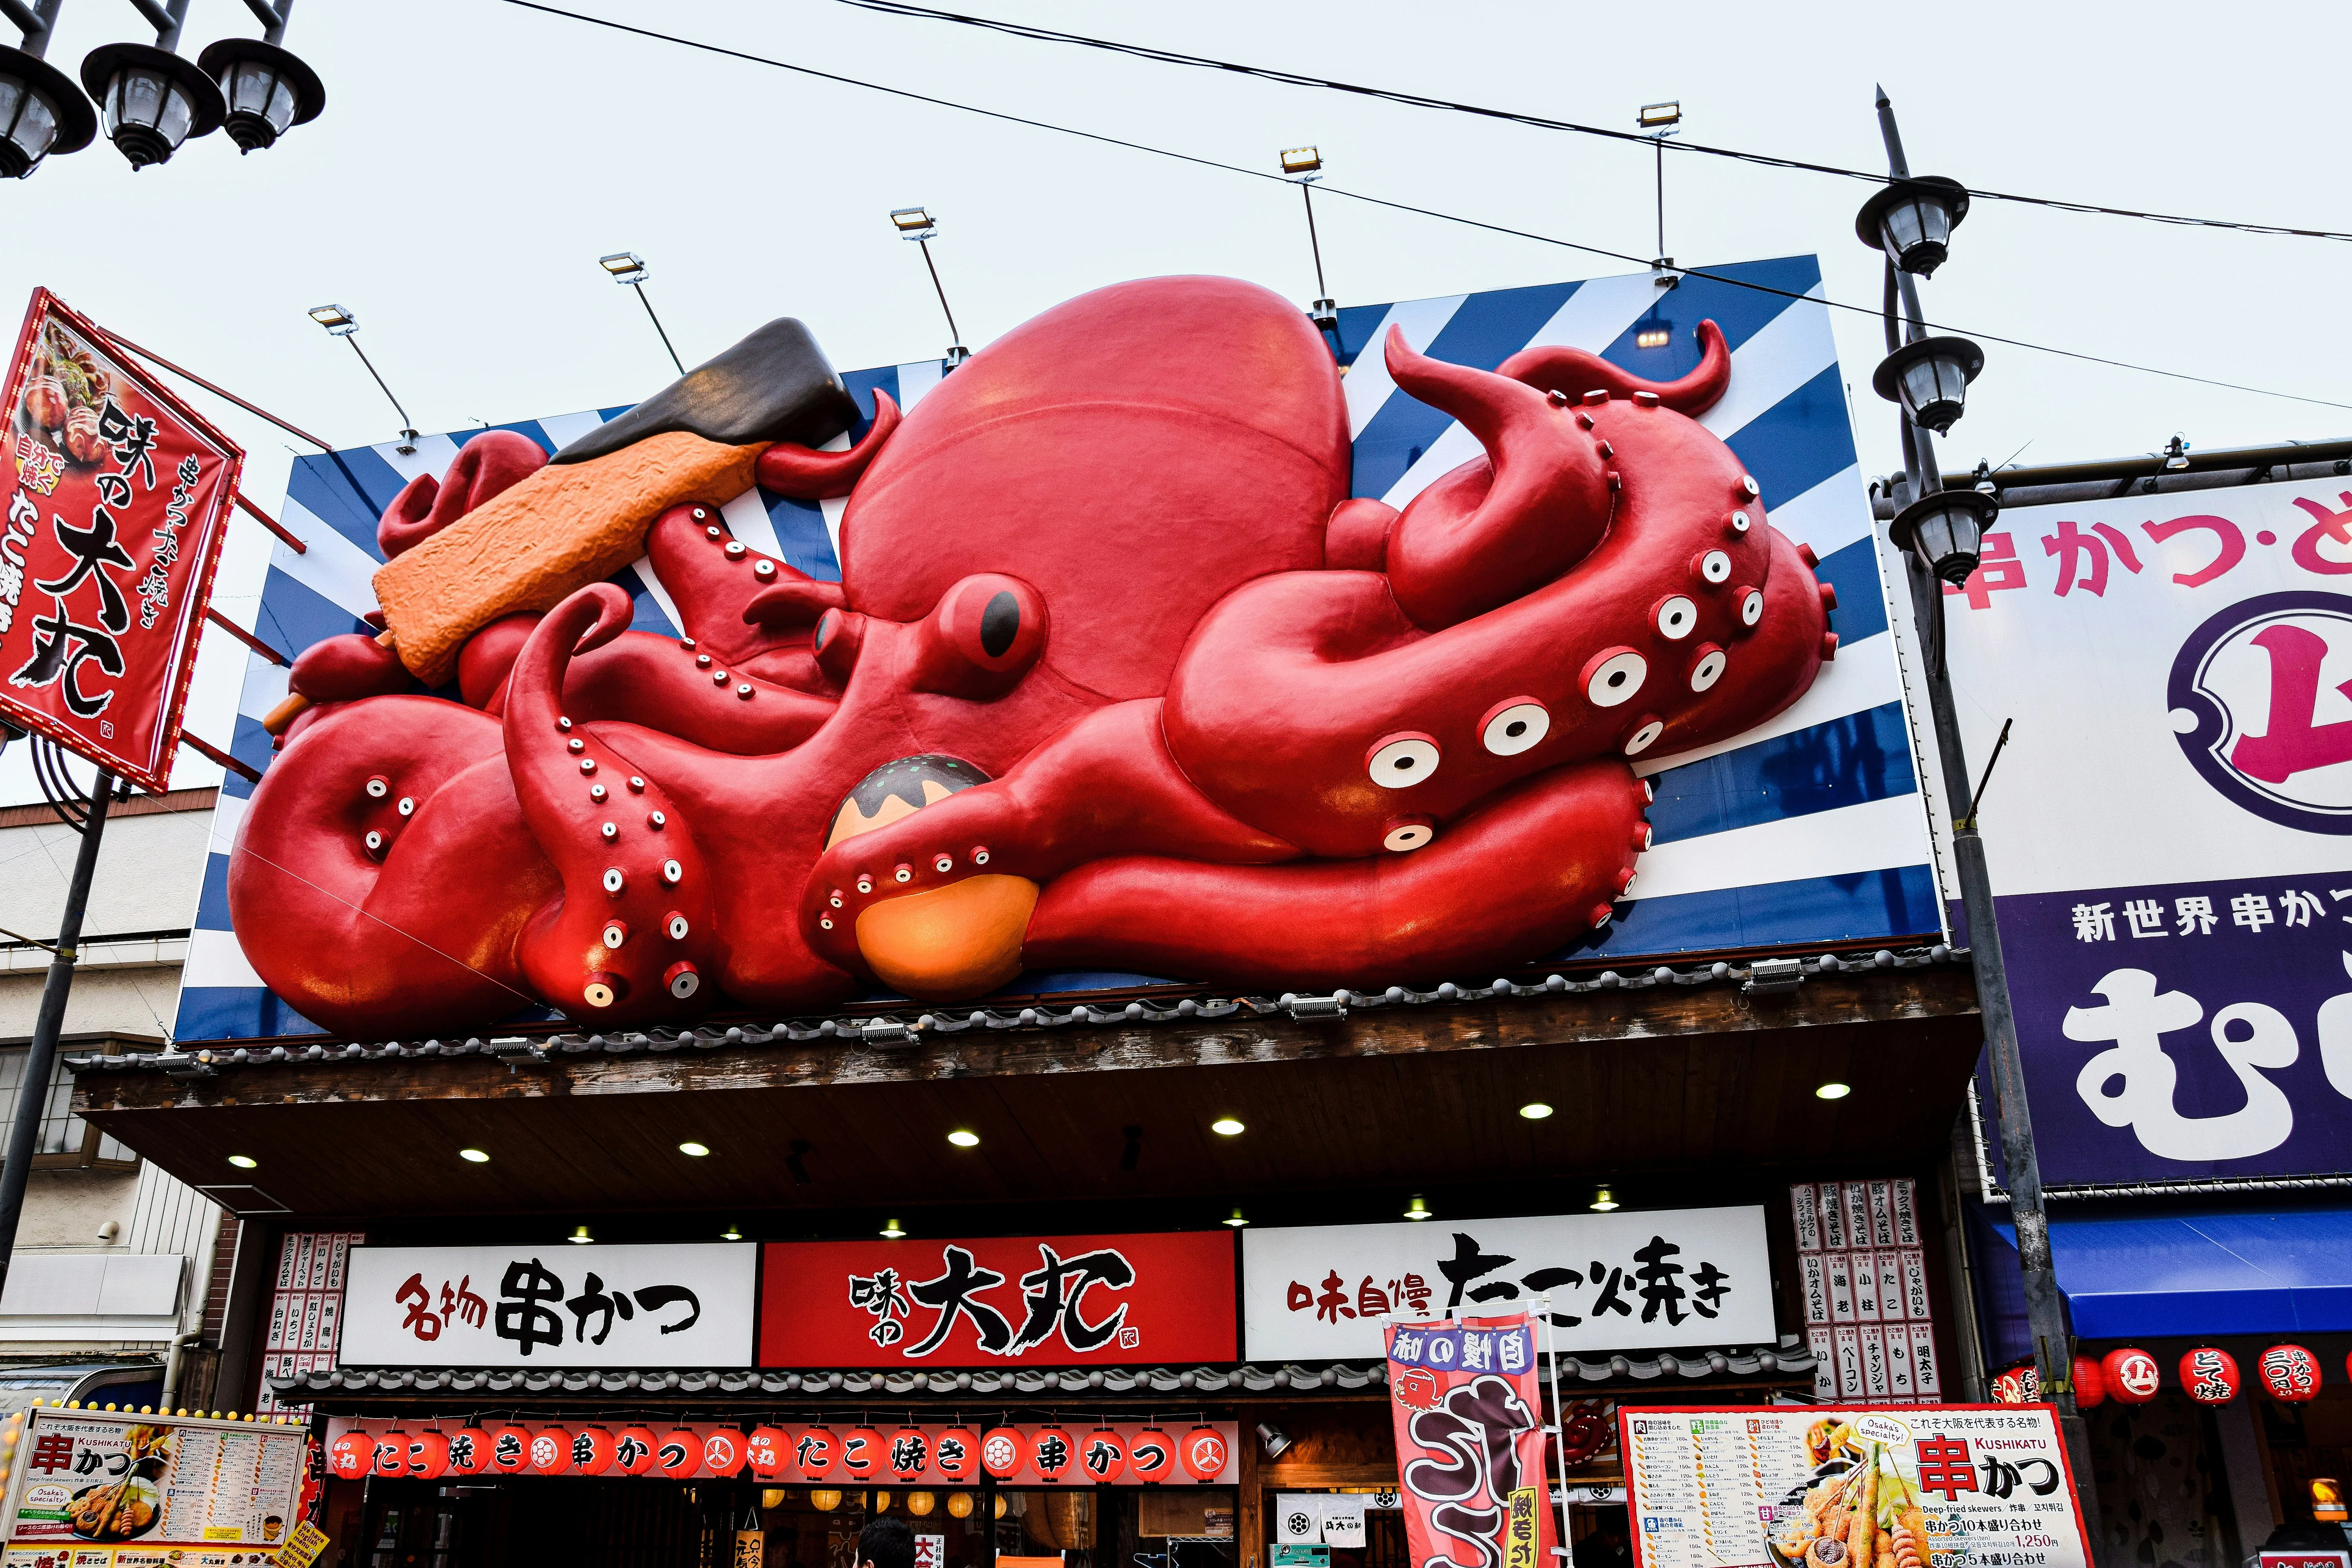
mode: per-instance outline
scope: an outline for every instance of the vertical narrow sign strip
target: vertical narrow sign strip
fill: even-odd
[[[1549,1568],[1557,1539],[1547,1494],[1542,1414],[1533,1319],[1523,1312],[1515,1316],[1387,1325],[1385,1335],[1403,1508],[1411,1561],[1421,1568]]]

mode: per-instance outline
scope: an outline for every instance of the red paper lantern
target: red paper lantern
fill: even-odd
[[[1094,1430],[1080,1445],[1079,1463],[1086,1479],[1098,1484],[1116,1482],[1125,1471],[1128,1462],[1127,1449],[1115,1431],[1106,1426]]]
[[[1990,1391],[1993,1403],[2018,1405],[2039,1402],[2041,1395],[2038,1370],[2033,1361],[2029,1358],[2005,1366],[1992,1379]]]
[[[516,1425],[505,1425],[492,1433],[490,1460],[493,1468],[503,1473],[516,1473],[524,1469],[529,1462],[531,1434]]]
[[[2122,1348],[2109,1352],[2100,1362],[2108,1394],[2120,1403],[2137,1405],[2153,1401],[2160,1388],[2160,1371],[2153,1357],[2138,1348]]]
[[[982,1436],[980,1451],[981,1463],[990,1476],[998,1479],[1010,1479],[1024,1466],[1028,1454],[1027,1444],[1022,1433],[1016,1428],[1000,1426],[987,1431]]]
[[[2182,1386],[2192,1400],[2208,1405],[2224,1404],[2236,1395],[2242,1384],[2237,1363],[2227,1352],[2212,1347],[2199,1347],[2184,1353],[2178,1366]]]
[[[792,1459],[803,1477],[811,1481],[822,1481],[829,1476],[839,1461],[840,1442],[837,1436],[824,1424],[801,1429],[793,1439]]]
[[[634,1476],[645,1473],[654,1466],[658,1441],[650,1429],[642,1426],[632,1426],[624,1429],[615,1439],[615,1466],[622,1473]]]
[[[474,1475],[490,1468],[491,1440],[488,1433],[477,1426],[468,1425],[449,1435],[449,1474]]]
[[[1230,1459],[1229,1445],[1217,1430],[1204,1425],[1192,1429],[1182,1442],[1180,1457],[1183,1468],[1197,1481],[1208,1481],[1221,1478]]]
[[[330,1447],[329,1456],[330,1468],[334,1476],[342,1479],[357,1479],[367,1474],[373,1460],[374,1437],[364,1430],[354,1427],[337,1437]]]
[[[748,1462],[755,1477],[763,1480],[778,1479],[789,1461],[791,1445],[786,1433],[773,1426],[762,1424],[750,1433],[745,1446]]]
[[[703,1462],[713,1476],[732,1477],[742,1469],[746,1461],[746,1443],[742,1433],[737,1429],[723,1426],[714,1430],[703,1442]]]
[[[887,1465],[893,1477],[901,1481],[911,1481],[919,1478],[930,1466],[931,1443],[929,1436],[916,1426],[903,1426],[892,1436],[887,1455]]]
[[[877,1472],[885,1454],[883,1440],[877,1431],[869,1426],[861,1426],[842,1436],[839,1441],[839,1463],[845,1479],[855,1481],[866,1479]]]
[[[1076,1458],[1076,1449],[1067,1432],[1057,1423],[1050,1423],[1036,1431],[1030,1439],[1029,1451],[1031,1461],[1039,1478],[1048,1482],[1056,1481],[1068,1470]]]
[[[979,1466],[980,1439],[970,1428],[959,1426],[941,1430],[932,1442],[932,1459],[934,1468],[940,1478],[951,1481],[964,1481],[972,1478]]]
[[[549,1475],[562,1474],[572,1464],[572,1434],[562,1426],[549,1425],[531,1436],[529,1456],[530,1468],[538,1474]]]
[[[1166,1432],[1156,1426],[1148,1426],[1138,1433],[1129,1449],[1129,1465],[1139,1480],[1151,1481],[1160,1479],[1173,1467],[1175,1460],[1175,1446]]]
[[[2298,1344],[2278,1344],[2265,1350],[2258,1359],[2258,1371],[2268,1392],[2274,1399],[2290,1403],[2306,1402],[2316,1398],[2321,1384],[2320,1365],[2312,1352]]]
[[[656,1447],[654,1468],[656,1473],[667,1478],[679,1478],[690,1475],[698,1468],[703,1457],[703,1445],[700,1436],[689,1428],[679,1426],[662,1437]]]
[[[616,1440],[609,1430],[600,1426],[591,1426],[573,1436],[571,1452],[572,1467],[576,1473],[589,1476],[601,1475],[612,1467],[617,1456]]]
[[[409,1433],[396,1428],[376,1436],[371,1459],[372,1471],[378,1477],[401,1477],[407,1473]]]
[[[2105,1381],[2100,1362],[2087,1357],[2078,1356],[2074,1358],[2072,1373],[2077,1408],[2092,1408],[2103,1404],[2108,1395]]]
[[[447,1469],[449,1458],[449,1437],[436,1429],[426,1429],[412,1436],[407,1447],[406,1475],[429,1479],[441,1478]]]

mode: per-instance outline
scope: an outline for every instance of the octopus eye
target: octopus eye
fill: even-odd
[[[699,988],[699,974],[690,963],[681,961],[669,968],[665,976],[665,982],[671,996],[681,1000],[692,997]]]
[[[674,885],[682,880],[683,871],[680,862],[673,858],[664,860],[661,869],[662,879],[667,883]]]
[[[604,889],[610,895],[619,896],[625,889],[625,876],[621,868],[615,867],[605,869],[603,878]]]
[[[1433,839],[1436,826],[1431,818],[1419,816],[1393,818],[1386,826],[1382,841],[1383,848],[1395,852],[1409,852],[1423,847]]]
[[[1659,634],[1670,640],[1680,640],[1695,629],[1697,618],[1697,608],[1689,597],[1677,595],[1666,598],[1656,607],[1655,621]]]
[[[1696,564],[1697,574],[1710,584],[1719,584],[1728,580],[1731,571],[1731,562],[1728,554],[1719,549],[1705,552]]]
[[[1374,783],[1389,788],[1412,787],[1435,773],[1442,754],[1434,738],[1419,732],[1406,732],[1386,738],[1376,745],[1367,762],[1369,776]]]
[[[689,932],[689,923],[687,917],[681,912],[672,911],[666,917],[666,929],[670,940],[682,942]]]
[[[1734,533],[1743,534],[1749,531],[1752,521],[1745,510],[1735,510],[1729,517],[1729,527]]]
[[[1701,657],[1692,668],[1689,681],[1692,691],[1706,692],[1721,678],[1727,661],[1727,656],[1721,648],[1709,646],[1703,648]]]
[[[1646,750],[1657,741],[1663,732],[1664,721],[1654,717],[1645,717],[1643,721],[1624,742],[1622,750],[1626,756],[1637,755]]]
[[[1482,741],[1487,752],[1499,756],[1515,755],[1531,749],[1544,741],[1549,728],[1549,714],[1540,702],[1528,697],[1509,700],[1491,711],[1482,725]]]
[[[386,796],[389,791],[389,781],[381,775],[369,778],[364,787],[366,795],[372,798],[381,799]]]
[[[1744,626],[1752,627],[1759,623],[1765,607],[1764,595],[1760,590],[1752,588],[1747,591],[1742,600],[1739,616]]]
[[[627,935],[627,928],[625,922],[614,919],[604,925],[602,935],[603,943],[608,949],[618,949],[625,942]]]
[[[1583,681],[1589,700],[1596,706],[1605,708],[1617,706],[1630,700],[1641,688],[1646,675],[1646,660],[1636,651],[1622,647],[1604,650],[1587,664]]]

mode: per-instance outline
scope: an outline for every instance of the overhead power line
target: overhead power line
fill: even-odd
[[[1404,105],[1496,120],[1538,129],[1579,133],[1652,147],[1660,143],[1650,133],[1612,129],[1246,64],[932,8],[898,0],[840,0],[843,4],[891,16],[950,22],[1034,40],[1076,45],[1168,64],[1218,70],[1289,85],[1348,93]],[[2352,241],[2352,233],[2186,216],[1969,187],[1971,199],[1999,201],[2181,226],[2220,228],[2252,234]],[[1832,175],[1883,185],[1891,182],[1889,174],[1679,140],[1663,144],[1671,152],[1715,156],[1771,167]]]
[[[1283,175],[1169,149],[878,83],[562,8],[536,0],[505,0],[508,4],[615,31],[887,95],[1287,186],[1294,183]],[[2351,404],[2222,381],[1930,321],[1925,327],[2090,363],[2327,407],[2352,409]],[[1649,268],[1653,259],[1323,184],[1318,191],[1371,205]],[[1790,300],[1814,297],[1697,268],[1676,267],[1675,273]],[[1882,309],[1822,299],[1828,308],[1880,319]]]

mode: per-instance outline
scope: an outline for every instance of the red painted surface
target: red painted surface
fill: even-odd
[[[1549,953],[1608,917],[1646,838],[1629,754],[1666,754],[1738,734],[1797,700],[1832,647],[1811,565],[1769,524],[1736,456],[1693,418],[1724,392],[1730,361],[1710,326],[1701,369],[1675,384],[1646,384],[1579,350],[1529,350],[1495,374],[1426,360],[1393,333],[1384,351],[1401,389],[1460,418],[1486,448],[1402,510],[1348,497],[1349,448],[1339,374],[1320,337],[1286,301],[1230,279],[1175,279],[1121,285],[1071,300],[1006,335],[847,454],[772,449],[762,482],[809,497],[848,489],[842,584],[819,584],[728,541],[715,505],[678,508],[655,524],[648,549],[684,619],[688,643],[627,631],[627,597],[607,585],[478,633],[459,664],[465,704],[394,693],[333,700],[304,717],[246,812],[229,889],[239,938],[266,983],[322,1026],[378,1034],[478,1025],[537,1000],[592,1026],[686,1017],[729,1004],[775,1012],[827,1005],[881,981],[924,999],[965,1000],[1027,969],[1103,968],[1246,985],[1323,987],[1487,972]],[[925,755],[957,759],[986,779],[827,846],[845,797],[886,765]],[[362,691],[382,660],[356,647],[306,654],[334,692]]]

